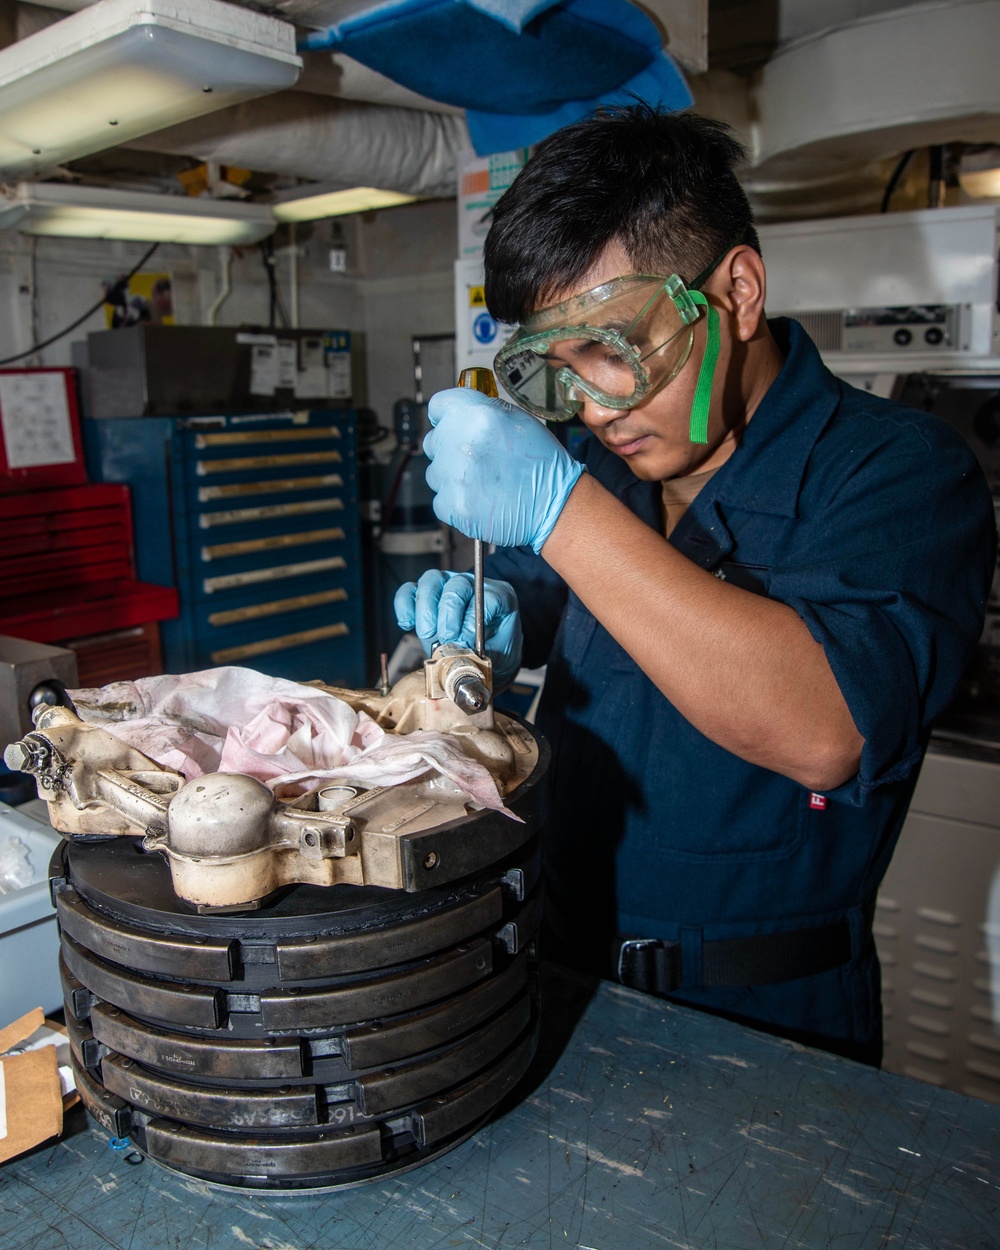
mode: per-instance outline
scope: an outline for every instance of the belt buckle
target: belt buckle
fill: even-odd
[[[620,983],[644,992],[665,993],[675,990],[680,987],[680,943],[655,939],[635,938],[622,940],[618,954],[616,974]]]

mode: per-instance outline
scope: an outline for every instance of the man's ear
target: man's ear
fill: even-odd
[[[741,245],[730,252],[713,276],[721,279],[719,294],[728,307],[736,337],[746,343],[754,337],[763,320],[766,291],[766,274],[762,258],[756,250],[747,245]]]

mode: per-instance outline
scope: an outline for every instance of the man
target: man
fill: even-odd
[[[486,294],[492,315],[522,327],[496,358],[501,381],[534,416],[467,390],[444,391],[430,401],[429,474],[439,518],[500,548],[489,563],[488,630],[502,680],[524,662],[549,665],[538,723],[552,747],[552,813],[547,836],[547,916],[556,955],[649,991],[876,1064],[881,1054],[880,984],[871,927],[875,896],[908,806],[932,720],[949,702],[979,634],[994,560],[995,531],[988,488],[964,442],[940,421],[854,390],[828,373],[801,326],[764,318],[765,270],[747,201],[734,174],[743,152],[724,125],[638,106],[599,114],[548,137],[498,205],[486,244]],[[396,593],[398,622],[432,643],[470,637],[469,576],[431,573]],[[589,432],[577,461],[535,417],[578,418]]]

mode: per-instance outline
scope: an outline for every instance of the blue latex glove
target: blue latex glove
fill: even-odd
[[[409,582],[400,586],[394,597],[394,607],[399,627],[405,631],[415,630],[428,657],[437,643],[453,643],[472,648],[475,642],[474,580],[472,574],[430,570],[421,575],[417,583]],[[484,628],[486,651],[493,664],[494,688],[500,690],[512,682],[520,666],[522,647],[522,632],[516,595],[510,583],[486,578],[484,588]]]
[[[423,450],[432,462],[426,472],[427,483],[435,493],[434,510],[437,517],[466,535],[504,546],[530,545],[537,555],[550,535],[584,467],[570,455],[540,421],[509,404],[468,388],[455,388],[436,393],[429,402],[428,415],[434,428],[424,437]]]

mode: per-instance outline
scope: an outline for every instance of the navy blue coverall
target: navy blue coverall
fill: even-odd
[[[546,905],[554,957],[774,1032],[877,1063],[881,1052],[880,981],[871,928],[874,900],[908,806],[933,719],[950,701],[980,633],[995,557],[995,526],[987,482],[962,437],[936,418],[869,395],[831,375],[800,325],[782,318],[769,324],[787,360],[730,457],[698,495],[668,541],[721,579],[788,604],[799,614],[824,651],[865,744],[858,776],[824,796],[727,752],[687,722],[546,563],[528,548],[499,550],[488,560],[488,575],[512,582],[520,599],[527,666],[549,665],[537,722],[553,751],[551,815],[546,834]],[[636,479],[626,463],[587,436],[580,454],[592,475],[649,525],[662,533],[661,486]]]

